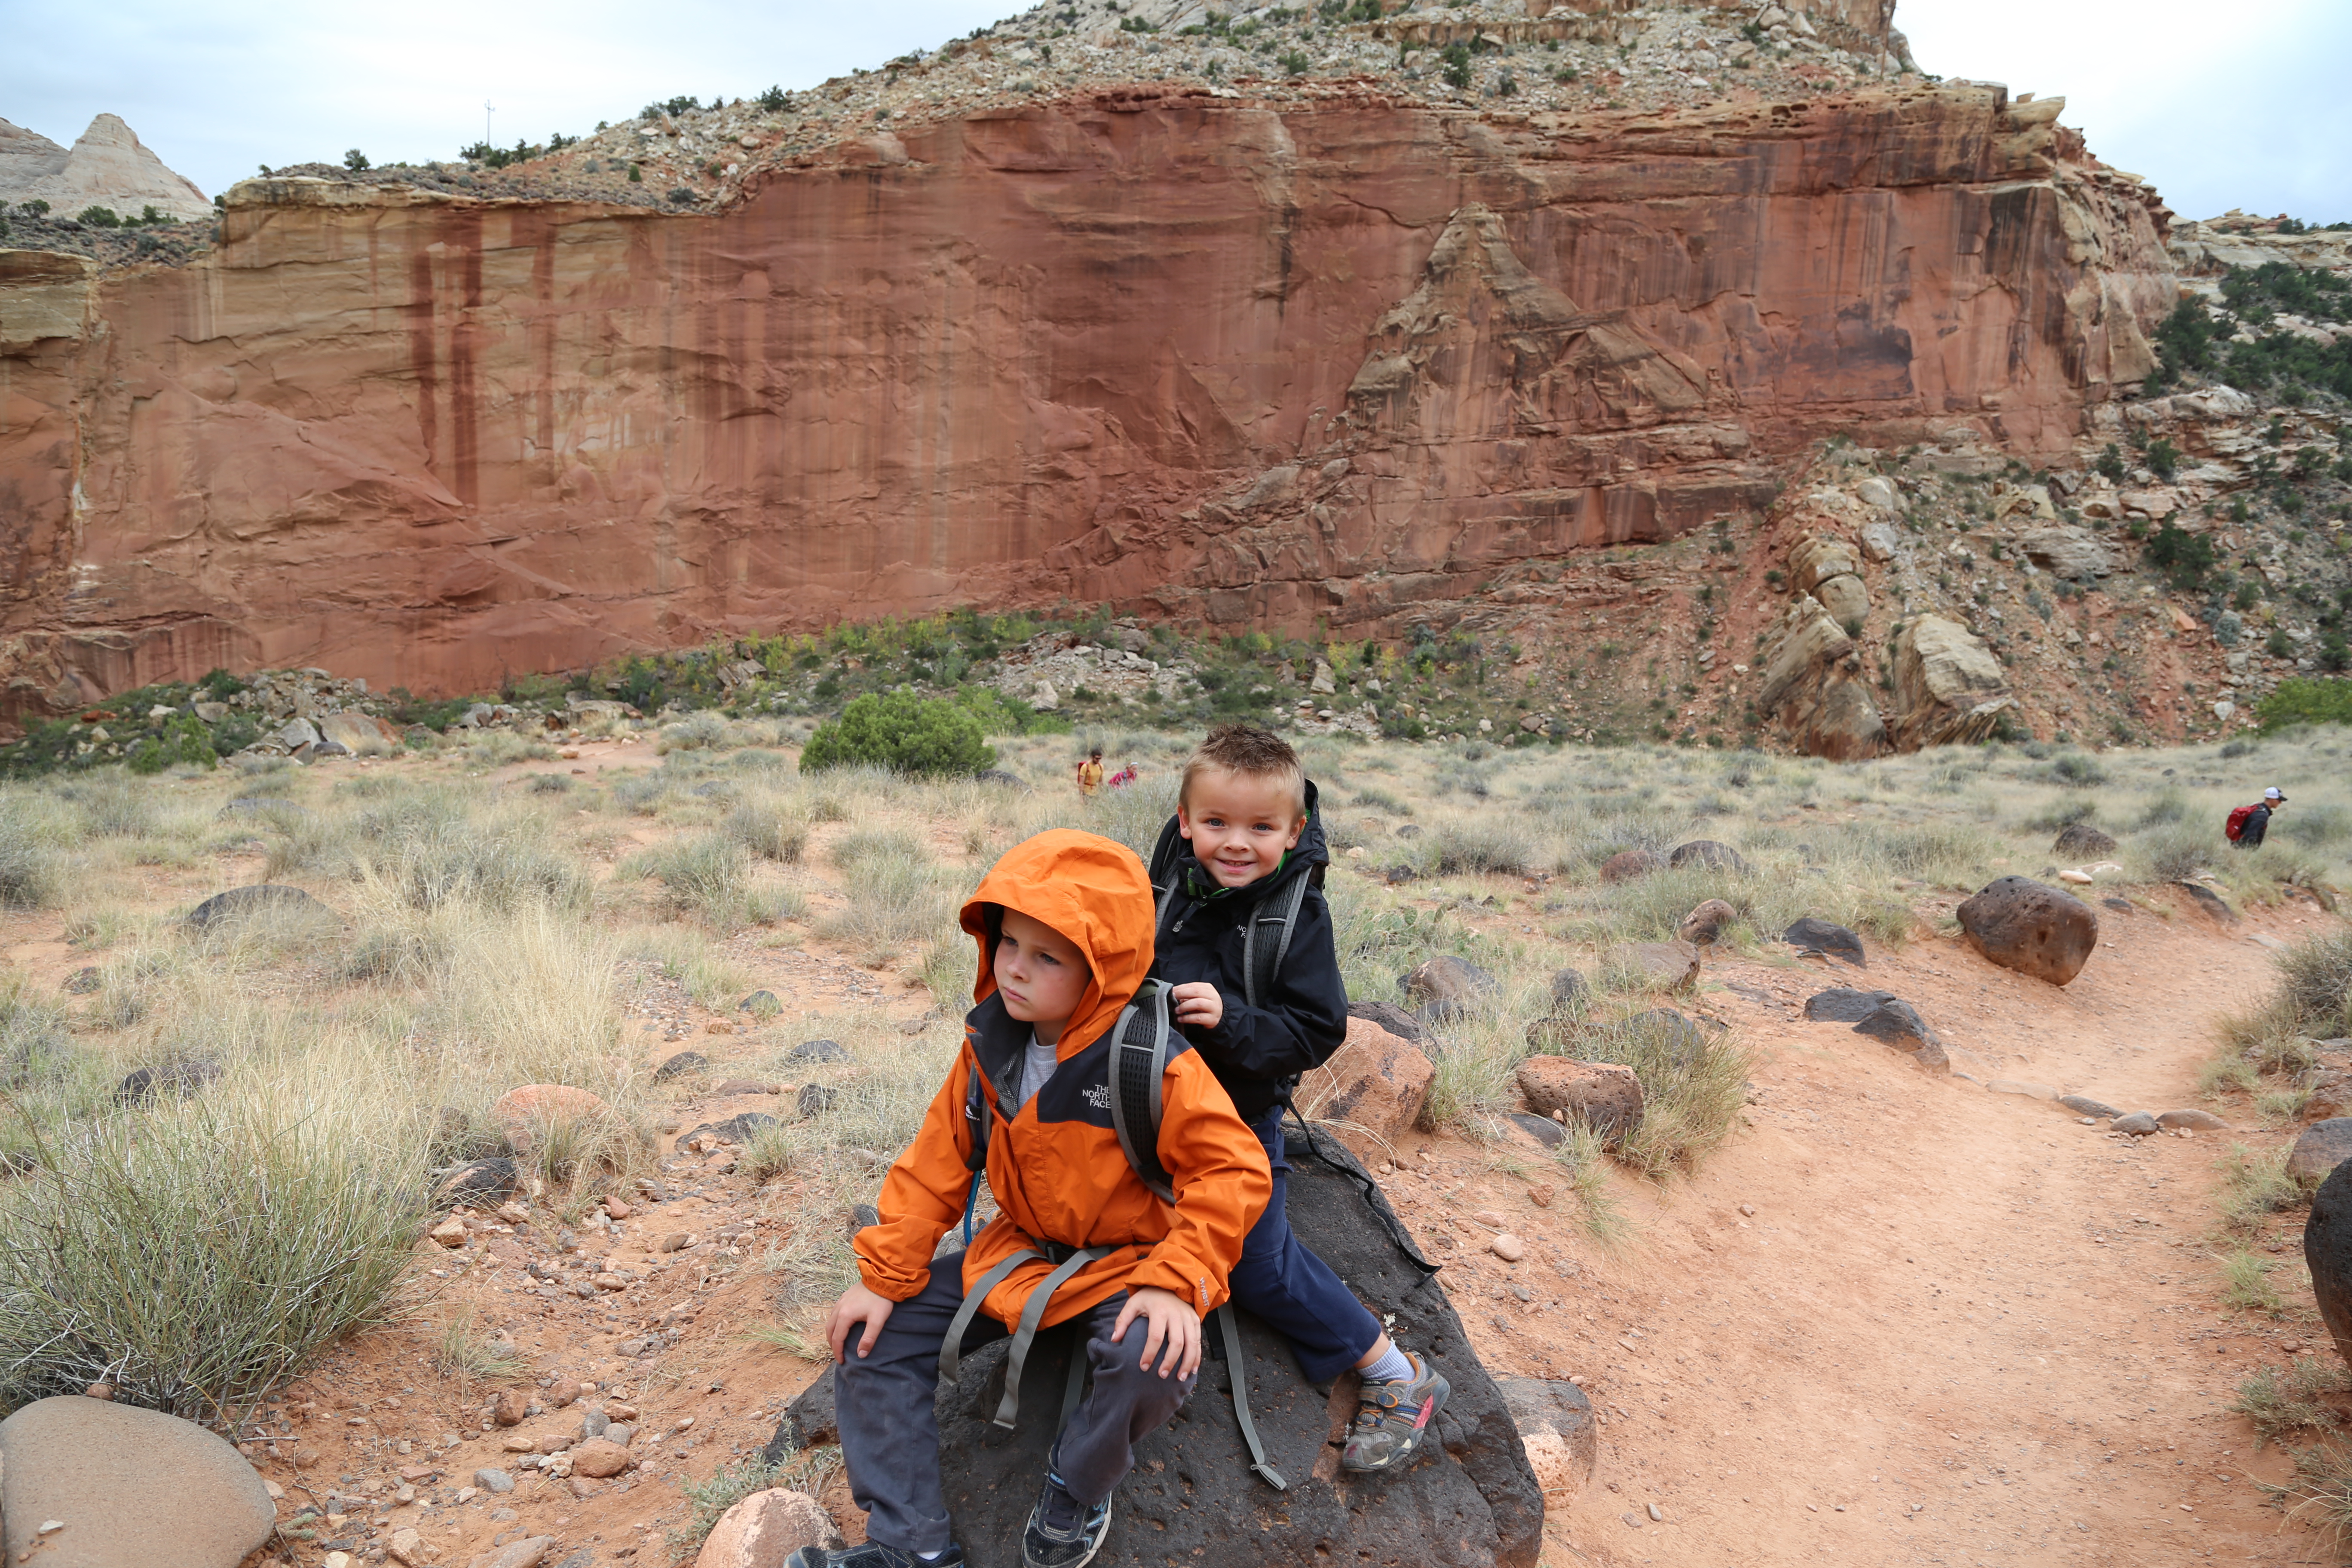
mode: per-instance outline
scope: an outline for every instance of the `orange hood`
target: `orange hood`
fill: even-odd
[[[1067,1058],[1108,1031],[1150,973],[1153,956],[1153,894],[1145,868],[1137,854],[1113,840],[1070,828],[1038,833],[1009,851],[996,863],[961,910],[961,924],[978,942],[980,958],[973,1001],[982,1003],[996,992],[986,907],[993,903],[1041,921],[1069,940],[1087,957],[1092,979],[1057,1044],[1056,1058]]]

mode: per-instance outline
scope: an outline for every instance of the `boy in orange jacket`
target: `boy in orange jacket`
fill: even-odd
[[[1177,1200],[1163,1204],[1129,1166],[1113,1123],[1109,1074],[1113,1026],[1151,969],[1154,909],[1146,870],[1131,850],[1095,835],[1055,829],[1016,846],[990,872],[961,912],[961,926],[981,942],[981,966],[964,1044],[914,1142],[889,1171],[879,1199],[880,1221],[854,1238],[861,1280],[843,1296],[830,1321],[841,1445],[855,1501],[868,1513],[866,1543],[842,1552],[803,1549],[789,1568],[950,1568],[963,1562],[943,1500],[935,1405],[937,1382],[962,1353],[1013,1333],[1016,1370],[1036,1329],[1083,1317],[1093,1385],[1058,1437],[1022,1544],[1024,1568],[1081,1568],[1098,1552],[1109,1524],[1111,1493],[1132,1465],[1132,1443],[1168,1419],[1191,1392],[1201,1356],[1201,1320],[1227,1297],[1227,1277],[1272,1188],[1266,1155],[1204,1063],[1176,1036],[1161,1081],[1163,1106],[1158,1152]],[[1001,1212],[963,1253],[933,1259],[934,1247],[965,1211],[976,1139],[985,1142],[985,1172]],[[1009,1425],[1018,1386],[1011,1382],[998,1419]]]

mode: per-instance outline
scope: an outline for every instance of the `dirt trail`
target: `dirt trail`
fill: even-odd
[[[2268,915],[2223,932],[2199,916],[2102,910],[2103,943],[2089,968],[2063,992],[1993,968],[1959,942],[1937,939],[1874,958],[1866,976],[1797,966],[1727,965],[1713,977],[1778,994],[1789,1006],[1707,993],[1760,1049],[1750,1125],[1699,1177],[1644,1203],[1638,1245],[1619,1261],[1571,1244],[1584,1279],[1505,1319],[1468,1300],[1464,1313],[1497,1364],[1586,1379],[1607,1418],[1599,1482],[1551,1517],[1549,1559],[1617,1563],[2058,1563],[2330,1561],[2315,1538],[2264,1503],[2252,1479],[2279,1479],[2290,1467],[2224,1408],[2243,1375],[2325,1334],[2307,1312],[2281,1325],[2220,1309],[2212,1165],[2231,1134],[2125,1140],[2042,1102],[1927,1076],[1847,1026],[1803,1022],[1795,1007],[1824,984],[1868,984],[1909,998],[1984,1073],[2088,1092],[2126,1109],[2187,1107],[2214,1015],[2264,990],[2271,972],[2254,933],[2291,940],[2320,916]],[[2278,1280],[2294,1302],[2292,1248]]]

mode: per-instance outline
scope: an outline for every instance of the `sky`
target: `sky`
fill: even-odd
[[[314,0],[121,0],[79,5],[0,0],[0,34],[11,38],[11,68],[0,80],[0,116],[69,145],[99,111],[120,114],[163,160],[212,195],[267,164],[337,160],[355,146],[378,162],[447,158],[486,134],[501,144],[584,132],[672,95],[748,97],[772,84],[793,89],[966,33],[1017,8],[1018,0],[889,0],[883,5],[772,0],[758,5],[707,0],[573,0],[560,7],[503,0],[416,0],[396,8],[317,5]],[[2352,4],[2346,0],[2260,0],[2239,13],[2181,0],[1900,0],[1896,17],[1924,69],[2068,99],[2063,122],[2084,129],[2097,156],[2154,181],[2177,214],[2203,218],[2233,207],[2323,223],[2352,217],[2352,101],[2343,77],[2352,56]]]

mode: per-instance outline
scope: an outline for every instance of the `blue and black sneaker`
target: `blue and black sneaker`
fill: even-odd
[[[950,1544],[938,1558],[927,1558],[876,1542],[869,1541],[846,1549],[829,1551],[814,1546],[800,1548],[786,1560],[785,1568],[962,1568],[966,1559],[961,1546]]]
[[[1058,1477],[1049,1473],[1024,1531],[1023,1548],[1024,1568],[1081,1568],[1097,1555],[1108,1532],[1112,1506],[1108,1498],[1092,1506],[1082,1505],[1070,1495]]]

